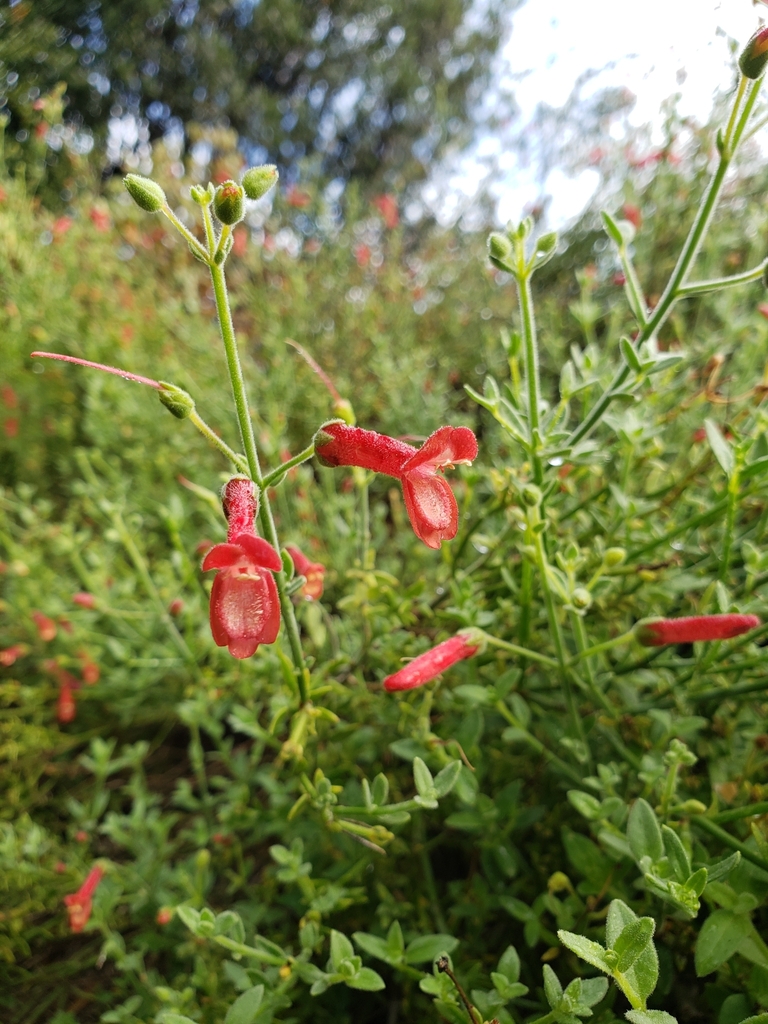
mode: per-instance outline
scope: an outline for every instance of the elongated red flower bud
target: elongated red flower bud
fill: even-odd
[[[246,476],[235,476],[228,481],[222,490],[222,507],[228,523],[228,542],[234,542],[240,534],[255,534],[254,521],[258,511],[258,499],[253,482]]]
[[[736,614],[717,614],[669,619],[658,618],[642,620],[635,625],[633,630],[635,637],[640,644],[647,647],[703,641],[725,640],[747,632],[760,625],[760,620],[756,615]]]
[[[739,57],[739,66],[742,73],[745,77],[753,80],[761,77],[768,63],[768,28],[762,28],[752,36]]]
[[[386,678],[383,684],[386,691],[391,692],[414,689],[432,681],[444,671],[459,661],[472,657],[480,650],[481,643],[473,632],[469,631],[465,633],[460,633],[418,656],[400,670]]]
[[[350,426],[342,420],[333,420],[323,425],[315,436],[315,453],[322,464],[329,467],[346,466],[355,466],[399,478],[402,466],[418,451],[414,447],[391,437],[358,427]]]

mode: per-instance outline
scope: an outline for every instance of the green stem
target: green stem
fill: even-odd
[[[760,265],[736,275],[708,280],[693,282],[680,288],[678,294],[679,299],[702,294],[756,281],[762,279],[768,267],[768,260],[764,260]]]
[[[540,437],[539,411],[540,407],[540,375],[535,320],[530,281],[530,271],[524,267],[524,252],[520,254],[520,271],[517,279],[519,304],[525,360],[525,371],[528,399],[529,444],[533,470],[534,482],[539,486],[543,481],[543,470],[539,453]],[[519,244],[522,252],[524,244],[521,240]]]
[[[259,516],[265,539],[279,552],[280,546],[267,490],[263,488],[263,481],[253,429],[231,312],[223,266],[211,264],[210,269],[221,334],[224,346],[240,432],[251,478],[262,489]],[[309,696],[309,674],[305,664],[294,607],[287,590],[288,581],[282,569],[275,577],[284,623],[294,661],[301,704],[306,704]]]
[[[266,488],[281,480],[284,475],[293,468],[309,460],[314,454],[314,442],[301,452],[265,475],[262,479],[262,487]]]
[[[595,655],[611,649],[617,646],[633,642],[635,638],[632,630],[614,638],[592,646],[581,649],[570,661],[571,664],[584,658],[588,659]]]
[[[216,247],[216,237],[210,210],[210,207],[207,203],[202,209],[204,226],[209,254],[212,258]]]
[[[642,289],[636,271],[625,246],[623,244],[619,250],[619,255],[625,279],[625,291],[631,311],[642,328],[647,324],[647,309]]]
[[[192,233],[179,219],[170,207],[167,205],[162,207],[161,211],[180,233],[188,243],[193,252],[206,264],[210,264],[210,256],[204,247]]]
[[[244,458],[233,451],[197,413],[193,411],[188,418],[201,434],[223,454],[228,458],[239,472],[247,472],[248,467]]]
[[[764,870],[768,872],[768,861],[759,856],[716,824],[709,818],[702,815],[692,815],[691,822],[714,837],[718,839],[725,845],[740,852],[742,857]]]
[[[522,558],[521,573],[520,604],[519,636],[523,643],[527,643],[530,637],[532,609],[533,566],[529,559]]]
[[[648,321],[642,329],[635,343],[636,348],[655,335],[667,318],[685,283],[685,278],[698,253],[710,223],[732,159],[757,98],[762,79],[758,79],[753,85],[741,116],[736,124],[736,117],[746,85],[741,81],[720,155],[720,161],[701,203],[675,267],[664,291]],[[570,446],[575,445],[591,433],[633,371],[625,365],[617,374],[579,426],[573,431],[568,440]]]
[[[595,700],[607,711],[613,715],[614,709],[603,692],[598,686],[594,674],[593,668],[588,651],[588,642],[582,617],[574,611],[571,615],[572,628],[578,651],[577,658],[584,659],[584,664],[587,682],[590,691]]]
[[[721,824],[751,816],[762,815],[768,813],[768,802],[759,802],[742,807],[718,813],[712,816],[709,820],[719,824]]]
[[[737,467],[732,474],[728,482],[728,501],[726,523],[719,577],[721,582],[726,583],[728,578],[733,540],[739,497],[739,471]]]
[[[439,933],[448,934],[449,930],[440,903],[429,853],[427,849],[425,825],[423,813],[414,815],[414,846],[420,861],[424,878],[426,893],[429,900],[435,925]]]
[[[583,775],[574,770],[569,764],[551,751],[539,740],[523,726],[520,721],[503,701],[499,700],[495,703],[494,707],[508,723],[520,732],[526,743],[548,762],[555,766],[565,775],[579,786],[583,786]]]
[[[533,543],[546,610],[560,672],[562,689],[566,705],[576,737],[580,740],[589,756],[589,749],[574,695],[566,650],[548,575],[548,565],[543,543],[542,533],[533,528],[538,523],[532,522],[529,531]],[[538,519],[538,508],[529,510],[531,518]]]
[[[490,645],[518,655],[529,660],[534,661],[547,666],[556,668],[559,666],[559,662],[547,656],[527,648],[502,640],[483,631],[478,630]]]

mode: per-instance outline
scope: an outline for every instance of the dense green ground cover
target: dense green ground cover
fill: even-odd
[[[768,892],[765,665],[761,631],[729,643],[646,650],[630,641],[581,659],[565,687],[558,669],[492,646],[430,687],[400,696],[382,692],[380,679],[439,639],[472,625],[552,659],[555,648],[540,576],[531,560],[530,464],[519,442],[463,389],[466,383],[494,404],[492,377],[521,408],[523,352],[506,330],[517,317],[513,283],[487,265],[483,238],[434,232],[415,240],[386,227],[375,209],[347,207],[345,226],[333,230],[322,206],[291,209],[279,197],[264,232],[228,265],[259,444],[268,467],[303,448],[333,408],[325,388],[284,339],[300,341],[323,366],[365,427],[421,439],[445,422],[472,425],[481,443],[478,461],[453,475],[462,516],[458,538],[434,553],[412,536],[396,481],[306,463],[274,489],[281,537],[328,566],[323,599],[297,607],[321,716],[300,716],[282,641],[239,663],[211,641],[199,545],[225,537],[217,497],[227,465],[187,424],[171,418],[148,389],[73,367],[31,363],[36,347],[108,362],[186,387],[209,422],[237,445],[206,271],[170,230],[113,194],[80,202],[70,223],[44,211],[16,179],[3,181],[0,230],[3,431],[0,467],[0,649],[23,646],[0,673],[0,1010],[9,1024],[119,1022],[300,1022],[468,1021],[454,989],[431,961],[445,951],[483,1019],[571,1021],[604,991],[594,980],[561,1004],[557,984],[600,975],[558,941],[558,928],[604,944],[609,901],[654,920],[659,979],[648,1003],[679,1018],[735,1024],[768,1007],[768,950],[762,940]],[[659,336],[660,349],[684,358],[634,382],[634,392],[614,404],[588,447],[545,466],[543,536],[566,658],[621,635],[643,616],[735,611],[764,615],[766,504],[765,321],[760,282],[680,302]],[[620,362],[619,337],[635,330],[604,234],[584,228],[535,276],[545,399],[571,428],[587,415]],[[702,134],[677,164],[664,159],[629,173],[622,199],[637,205],[644,220],[633,247],[647,296],[661,293],[704,188],[712,141]],[[746,270],[765,258],[765,177],[744,164],[729,185],[696,270],[700,279]],[[96,860],[107,867],[86,931],[70,935],[64,904]],[[99,681],[77,689],[74,721],[56,720],[62,671],[83,678],[97,664]],[[620,1021],[629,1005],[614,985],[593,1008],[595,1022]],[[80,590],[95,596],[92,609],[72,602]],[[55,622],[56,637],[35,621],[35,611]],[[236,917],[197,918],[204,908]]]

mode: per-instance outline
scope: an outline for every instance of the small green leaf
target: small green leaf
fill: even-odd
[[[685,883],[691,873],[691,867],[688,855],[677,833],[666,825],[662,825],[662,836],[665,851],[677,879],[681,883]]]
[[[563,990],[559,980],[550,966],[546,963],[543,968],[543,972],[544,992],[548,1003],[551,1009],[555,1010],[559,1007],[563,998]]]
[[[571,790],[567,792],[567,798],[576,811],[588,820],[598,820],[601,816],[601,802],[596,798],[590,794],[576,790]]]
[[[350,979],[345,981],[348,987],[365,991],[379,991],[385,987],[384,981],[378,973],[369,968],[362,968]]]
[[[434,780],[434,789],[439,800],[449,794],[454,787],[459,776],[462,766],[460,760],[454,760],[444,767],[437,775]]]
[[[385,775],[379,773],[373,781],[371,793],[373,802],[377,806],[382,806],[387,803],[389,788],[389,783]]]
[[[582,959],[593,966],[607,973],[612,973],[612,969],[606,962],[606,951],[600,944],[575,933],[559,929],[558,937],[563,944]]]
[[[717,461],[723,470],[727,477],[731,477],[735,467],[735,461],[733,451],[730,445],[723,435],[720,429],[716,423],[710,419],[705,419],[704,426],[710,446]]]
[[[633,1024],[678,1024],[677,1019],[664,1011],[656,1010],[631,1010],[626,1012],[625,1017]]]
[[[624,974],[634,964],[651,941],[655,928],[655,923],[652,918],[644,917],[631,922],[624,928],[612,948],[618,957],[617,970]]]
[[[331,930],[331,939],[330,948],[331,962],[335,971],[339,971],[339,966],[343,960],[350,960],[354,955],[354,949],[350,940],[343,934],[335,930]]]
[[[630,810],[627,827],[627,838],[634,857],[639,862],[645,857],[649,857],[652,862],[658,861],[664,854],[662,835],[655,812],[643,798],[638,798]]]
[[[257,985],[244,992],[230,1007],[225,1018],[224,1024],[252,1024],[256,1017],[264,995],[264,985]]]
[[[510,945],[502,955],[498,963],[497,971],[509,981],[513,983],[519,981],[520,972],[521,968],[520,959],[514,946]]]
[[[352,938],[357,946],[369,955],[386,962],[391,963],[393,959],[392,952],[387,942],[383,938],[368,933],[354,932]]]
[[[413,761],[413,771],[414,781],[418,794],[422,797],[428,799],[433,799],[435,790],[433,778],[428,768],[424,762],[420,757],[416,756]]]
[[[624,244],[624,240],[620,229],[617,223],[612,216],[606,210],[602,210],[601,215],[606,232],[614,243],[621,248]]]
[[[627,338],[622,336],[619,343],[622,356],[630,369],[637,373],[641,373],[643,369],[640,359],[631,341]]]
[[[394,921],[391,925],[387,934],[386,947],[390,957],[393,959],[401,959],[404,949],[404,942],[401,927],[398,921]]]
[[[704,923],[698,937],[695,952],[695,965],[697,976],[702,977],[714,971],[731,957],[748,934],[751,927],[749,916],[742,914],[736,914],[728,910],[715,910]]]
[[[449,935],[437,933],[418,937],[410,942],[406,948],[404,956],[406,963],[411,964],[430,962],[443,953],[450,954],[458,947],[460,941]]]

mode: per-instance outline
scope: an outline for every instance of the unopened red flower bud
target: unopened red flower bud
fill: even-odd
[[[72,602],[81,607],[87,609],[92,609],[95,607],[96,601],[93,594],[86,592],[79,592],[72,595]]]
[[[635,625],[633,631],[636,639],[643,646],[661,646],[669,644],[690,643],[701,641],[710,641],[725,640],[747,632],[760,625],[760,620],[756,615],[736,614],[718,614],[667,619],[662,618],[642,620]]]
[[[768,63],[768,28],[762,28],[753,35],[742,52],[739,59],[739,68],[745,77],[751,79],[757,79],[761,77]]]
[[[273,165],[263,165],[251,168],[246,172],[242,180],[242,187],[247,197],[252,200],[259,200],[277,183],[279,176],[277,168]]]
[[[182,612],[184,608],[184,603],[182,599],[178,598],[171,601],[168,608],[169,614],[175,617],[179,616]]]
[[[239,222],[244,216],[244,189],[233,181],[229,180],[218,187],[215,194],[213,206],[216,216],[223,225],[233,225]]]
[[[172,920],[174,912],[172,908],[166,907],[162,907],[157,913],[156,918],[156,922],[158,925],[165,926]]]
[[[16,644],[0,651],[0,666],[7,667],[14,665],[18,658],[23,657],[27,652],[27,648],[21,644]]]
[[[418,656],[401,669],[384,680],[384,688],[389,692],[414,689],[430,682],[458,661],[472,657],[480,650],[481,642],[470,632],[462,632]]]
[[[167,201],[163,189],[156,183],[150,179],[136,174],[128,174],[124,179],[124,186],[138,206],[147,212],[155,213],[161,210]]]
[[[40,639],[46,642],[50,642],[56,637],[57,629],[55,622],[38,610],[32,612],[32,618],[37,628]]]

